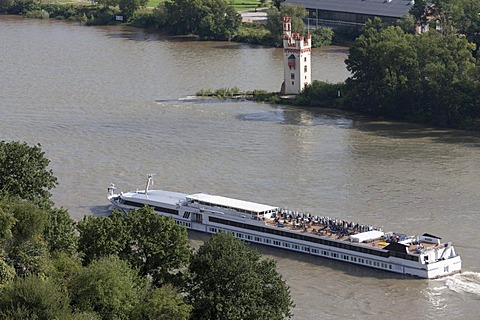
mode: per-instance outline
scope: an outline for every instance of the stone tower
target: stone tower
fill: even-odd
[[[284,81],[280,92],[285,95],[292,94],[299,94],[305,86],[311,84],[311,35],[308,34],[304,37],[297,33],[292,33],[291,28],[291,17],[283,17],[283,36],[284,58]]]

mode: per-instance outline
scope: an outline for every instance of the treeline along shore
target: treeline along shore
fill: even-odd
[[[480,63],[477,53],[480,42],[480,0],[424,1],[416,1],[410,12],[394,26],[387,26],[378,18],[368,21],[360,34],[349,34],[351,41],[346,66],[351,75],[345,82],[333,84],[315,80],[295,98],[287,101],[300,106],[321,106],[353,111],[377,117],[421,123],[441,127],[475,130],[480,130]],[[304,8],[291,5],[282,5],[280,0],[269,3],[259,1],[257,5],[268,6],[266,23],[242,23],[238,3],[233,5],[223,0],[179,0],[156,3],[154,8],[146,9],[147,0],[100,0],[93,3],[67,4],[48,4],[32,0],[0,0],[0,12],[23,15],[34,18],[51,18],[81,21],[88,25],[124,23],[134,26],[159,30],[173,34],[192,34],[203,40],[229,40],[280,47],[282,43],[282,17],[288,16],[292,18],[292,31],[302,34],[306,32],[303,18],[307,15]],[[259,90],[249,93],[243,93],[236,89],[218,89],[215,93],[204,90],[197,95],[221,96],[234,96],[275,103],[284,102],[277,93],[270,93]],[[312,32],[312,41],[314,48],[345,41],[345,33],[327,28],[318,28]],[[420,24],[430,27],[428,32],[416,34],[416,27]]]

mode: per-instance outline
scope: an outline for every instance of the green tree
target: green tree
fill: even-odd
[[[410,13],[406,13],[401,19],[397,20],[397,24],[405,33],[409,33],[413,34],[416,32],[415,28],[416,22],[417,24],[416,18]]]
[[[121,12],[124,16],[125,20],[127,20],[132,17],[135,11],[141,7],[144,7],[148,1],[149,0],[117,0],[119,8]]]
[[[241,23],[241,16],[236,11],[233,5],[233,1],[229,3],[224,0],[204,0],[204,6],[206,7],[203,11],[197,33],[202,39],[222,40],[226,40],[230,41],[236,33],[237,33]]]
[[[286,0],[272,0],[272,3],[274,7],[280,10],[282,3]]]
[[[19,243],[31,241],[41,241],[47,220],[47,214],[45,209],[42,209],[30,202],[16,201],[12,201],[3,208],[12,213],[16,221],[12,228],[12,232],[13,236],[12,241],[15,243]]]
[[[398,109],[399,103],[409,106],[409,102],[404,100],[411,98],[408,94],[408,84],[418,78],[417,58],[415,50],[411,50],[411,41],[412,35],[407,35],[398,27],[389,27],[385,29],[378,18],[367,23],[364,33],[359,37],[351,48],[346,62],[347,68],[353,75],[346,81],[349,96],[350,108],[376,115],[387,115],[394,116],[405,113],[405,109]],[[394,96],[398,100],[388,99]]]
[[[479,70],[479,66],[475,64],[475,60],[472,55],[474,49],[473,45],[453,34],[443,35],[437,32],[433,31],[416,38],[412,46],[419,56],[418,71],[420,75],[414,96],[417,100],[413,102],[416,113],[420,116],[420,120],[427,121],[438,126],[457,126],[467,118],[479,118],[480,108],[477,92],[480,84],[477,77]]]
[[[43,242],[35,241],[25,241],[9,245],[6,250],[7,253],[6,258],[6,262],[12,265],[15,269],[18,276],[38,275],[42,276],[49,270],[49,257],[47,248]]]
[[[52,171],[47,168],[50,162],[46,157],[39,144],[30,148],[27,144],[15,141],[11,142],[2,141],[0,144],[0,189],[14,196],[18,196],[22,199],[38,202],[49,202],[51,194],[49,191],[56,186],[57,180]]]
[[[451,33],[441,33],[434,31],[415,36],[404,32],[398,27],[383,28],[378,22],[370,21],[364,32],[350,49],[346,68],[353,73],[346,81],[348,95],[346,105],[352,109],[371,114],[409,120],[424,122],[439,126],[447,126],[466,127],[476,123],[480,115],[480,106],[478,96],[480,86],[479,77],[480,71],[472,54],[475,47],[466,40]]]
[[[13,5],[14,4],[14,0],[0,0],[0,13],[4,13],[8,11]]]
[[[11,282],[12,282],[15,276],[15,269],[4,261],[5,260],[0,259],[0,294],[1,292],[2,287],[3,288]]]
[[[66,289],[71,280],[76,277],[82,269],[81,259],[77,256],[73,256],[64,252],[55,252],[50,256],[50,260],[48,261],[49,267],[46,273],[46,276],[52,279],[57,283]]]
[[[119,0],[96,0],[97,3],[105,9],[106,8],[110,7],[114,7],[118,5],[119,4]]]
[[[290,309],[294,306],[290,296],[289,289],[282,277],[276,270],[276,266],[274,260],[262,260],[259,253],[248,248],[247,244],[225,233],[218,233],[200,247],[193,257],[190,266],[191,279],[188,297],[193,305],[192,319],[284,319],[292,316]]]
[[[333,84],[316,80],[314,80],[311,85],[306,86],[302,91],[297,97],[297,101],[299,105],[308,106],[337,107],[341,107],[343,102],[343,96],[345,92],[345,84],[341,83]]]
[[[454,33],[464,35],[468,41],[476,44],[478,51],[478,47],[480,44],[480,0],[437,0],[433,2],[436,9],[436,13],[440,18],[443,21],[449,26],[451,23]]]
[[[0,318],[5,319],[37,319],[41,320],[60,319],[68,319],[70,315],[69,299],[68,294],[52,281],[43,279],[36,276],[30,276],[23,278],[18,278],[0,291]]]
[[[169,1],[165,2],[165,11],[168,28],[170,32],[177,34],[194,34],[199,36],[203,39],[224,40],[230,40],[236,33],[241,23],[241,16],[236,12],[232,2],[228,3],[224,0],[177,0],[175,1]]]
[[[102,319],[128,319],[131,311],[139,302],[141,292],[147,289],[145,282],[139,278],[136,271],[132,269],[126,261],[121,260],[117,257],[111,256],[92,261],[91,264],[81,270],[77,276],[72,280],[71,287],[71,291],[72,303],[75,308],[83,312],[95,312],[100,315]]]
[[[156,286],[168,281],[174,281],[183,276],[180,271],[187,265],[190,257],[190,251],[186,229],[176,225],[172,218],[166,218],[154,213],[153,208],[146,207],[131,212],[125,217],[119,211],[115,211],[108,217],[96,217],[88,216],[78,223],[78,229],[80,233],[79,244],[79,249],[84,255],[84,262],[88,263],[94,259],[102,256],[115,255],[128,261],[144,275],[151,276]]]
[[[48,245],[50,252],[64,252],[70,255],[73,255],[77,253],[77,249],[78,235],[76,234],[75,223],[68,213],[68,211],[62,208],[61,209],[53,208],[47,212],[47,219],[46,226],[44,230],[44,238]]]
[[[134,309],[131,317],[132,319],[153,320],[186,320],[190,318],[191,306],[185,303],[182,295],[171,285],[166,285],[148,292],[144,300],[137,305]]]
[[[0,207],[0,246],[6,240],[8,240],[12,238],[12,230],[14,223],[15,225],[16,220],[13,214],[9,211],[4,209],[1,204]]]
[[[125,218],[121,212],[114,210],[111,215],[107,217],[103,216],[98,217],[86,216],[76,225],[79,232],[78,249],[83,255],[84,264],[87,264],[96,259],[102,257],[112,255],[120,256],[122,252],[126,249],[129,237],[129,233]]]
[[[154,213],[152,206],[144,208],[130,212],[126,219],[130,234],[128,247],[134,249],[129,251],[125,258],[130,261],[133,266],[140,270],[142,275],[148,275],[152,277],[155,285],[163,284],[168,281],[172,281],[174,277],[173,272],[177,272],[188,265],[191,253],[188,240],[186,228],[176,225],[172,218],[166,218]],[[181,272],[176,275],[181,276]]]
[[[318,48],[330,45],[332,41],[334,33],[332,29],[331,28],[319,26],[319,27],[312,31],[311,35],[312,43],[312,47],[317,48]]]
[[[266,27],[271,33],[272,44],[278,47],[283,46],[283,17],[291,17],[291,27],[293,33],[305,34],[305,25],[302,19],[306,16],[307,12],[304,7],[289,4],[281,6],[280,10],[275,7],[270,8],[267,12],[267,18]]]
[[[10,228],[11,236],[7,241],[4,241],[3,246],[6,262],[14,266],[19,275],[40,274],[44,272],[44,263],[48,258],[48,252],[43,238],[43,234],[47,218],[47,209],[40,208],[31,202],[24,202],[12,197],[7,197],[0,202],[0,211],[7,215],[8,224],[14,221]]]

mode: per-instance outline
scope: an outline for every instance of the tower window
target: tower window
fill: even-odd
[[[304,68],[304,72],[307,72],[307,66],[305,64]]]
[[[294,81],[292,81],[292,87],[294,85]]]
[[[295,77],[294,73],[291,73],[291,78],[292,80],[296,78]]]
[[[305,56],[304,58],[304,62],[307,62],[307,58]]]

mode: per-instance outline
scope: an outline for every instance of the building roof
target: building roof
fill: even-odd
[[[308,9],[316,9],[335,12],[341,12],[359,14],[363,14],[382,17],[394,17],[401,18],[407,13],[414,4],[414,0],[286,0],[284,4],[290,4],[302,6]]]

